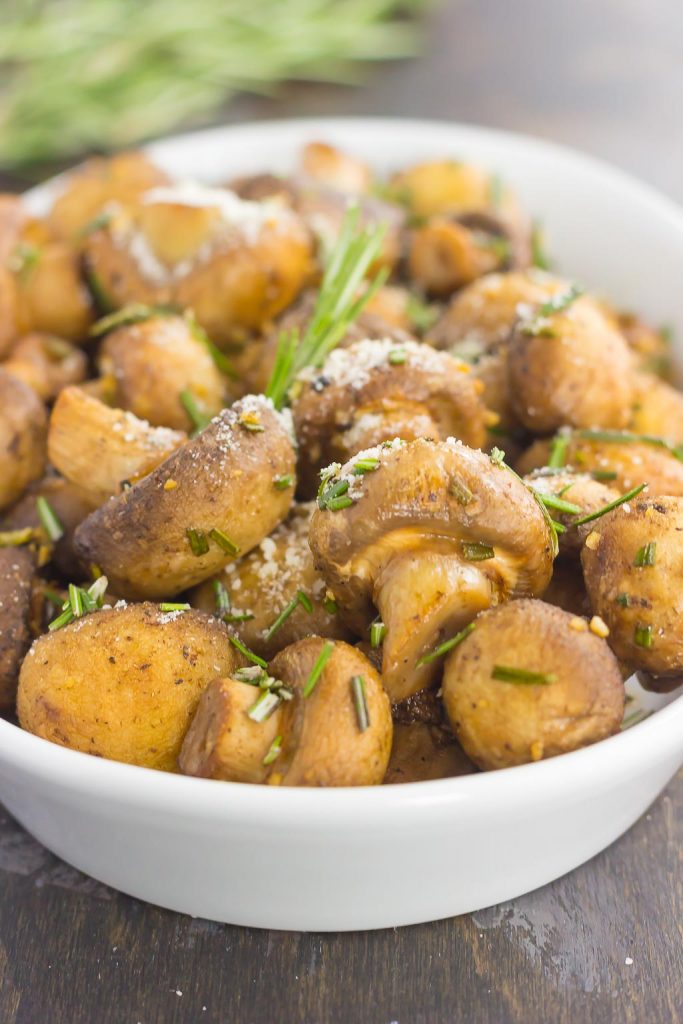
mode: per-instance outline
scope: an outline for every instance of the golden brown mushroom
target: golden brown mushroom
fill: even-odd
[[[219,369],[203,332],[187,318],[179,315],[156,315],[150,309],[150,316],[116,328],[106,336],[98,358],[102,375],[111,375],[115,383],[114,404],[153,425],[189,431],[194,425],[182,400],[189,392],[202,413],[211,418],[227,404],[228,380]]]
[[[192,308],[200,324],[218,344],[237,342],[258,331],[294,299],[310,277],[312,257],[310,235],[296,214],[278,204],[245,202],[229,191],[188,184],[174,187],[154,189],[142,195],[133,207],[112,209],[110,222],[88,236],[85,242],[86,263],[115,308],[136,301],[153,305],[173,302],[183,308]]]
[[[30,622],[32,583],[35,571],[34,557],[26,548],[0,547],[0,711],[11,711],[14,707],[20,666],[31,642]]]
[[[108,759],[174,772],[181,745],[203,690],[217,674],[230,674],[240,661],[224,624],[196,610],[164,612],[152,604],[134,604],[96,611],[36,640],[22,664],[17,703],[20,724],[24,729],[58,744]]]
[[[43,401],[52,401],[64,387],[84,381],[87,371],[87,358],[83,350],[63,339],[52,335],[33,332],[22,337],[14,345],[7,359],[3,364],[3,368],[29,385]]]
[[[324,576],[351,628],[362,635],[377,609],[386,630],[383,648],[383,682],[393,700],[400,700],[434,683],[439,667],[437,647],[467,625],[480,610],[511,597],[543,592],[550,579],[556,541],[547,519],[530,490],[503,465],[453,439],[443,442],[393,442],[359,454],[325,482],[311,523],[310,542],[316,564]]]
[[[623,717],[624,689],[618,664],[604,639],[592,632],[585,621],[541,601],[521,600],[493,608],[477,617],[472,633],[448,656],[443,673],[443,701],[454,732],[469,757],[483,770],[499,769],[551,757],[594,743],[617,732]]]
[[[657,677],[673,677],[683,674],[683,597],[680,586],[683,564],[681,537],[683,533],[683,498],[662,496],[645,498],[641,496],[599,520],[586,541],[581,556],[585,581],[594,612],[604,620],[610,631],[609,642],[617,657],[632,668],[641,668]]]
[[[18,499],[28,485],[42,475],[45,464],[47,428],[47,418],[44,405],[30,387],[13,375],[0,367],[0,509],[5,509]]]
[[[566,467],[582,473],[587,472],[597,479],[623,493],[643,483],[647,483],[650,494],[683,494],[683,452],[663,439],[634,434],[628,431],[598,430],[587,429],[560,433],[559,439],[566,439],[564,462]],[[528,448],[516,463],[517,470],[523,475],[547,464],[556,441],[538,440]]]
[[[120,494],[123,488],[147,475],[185,442],[187,436],[184,432],[155,427],[128,412],[111,408],[78,387],[68,387],[61,392],[53,408],[49,424],[48,451],[50,461],[60,473],[78,487],[93,507],[100,505],[113,495]]]
[[[632,413],[628,428],[635,433],[660,436],[676,444],[683,443],[683,395],[679,390],[652,374],[640,372],[634,375],[634,393]]]
[[[390,339],[376,340],[365,339],[331,353],[321,368],[303,371],[295,385],[292,409],[296,434],[300,445],[299,474],[302,493],[308,497],[315,493],[321,468],[333,462],[345,462],[360,450],[397,437],[408,440],[424,436],[438,441],[454,435],[473,447],[482,447],[485,441],[487,413],[480,396],[481,387],[472,377],[466,364],[419,342],[409,341],[398,344]]]
[[[113,498],[91,515],[76,529],[76,550],[82,558],[100,567],[110,580],[114,592],[130,598],[162,598],[175,594],[216,574],[236,555],[250,551],[285,517],[292,502],[293,489],[278,490],[277,481],[286,476],[294,477],[295,459],[289,419],[276,411],[264,396],[248,396],[216,416],[207,427],[126,492]]]
[[[80,241],[84,232],[109,203],[117,203],[124,206],[132,203],[142,194],[151,189],[168,183],[168,177],[141,152],[131,151],[118,154],[108,158],[94,157],[86,161],[68,175],[63,190],[55,201],[47,218],[47,222],[52,232],[63,240]]]
[[[471,773],[477,770],[457,742],[446,720],[442,701],[434,690],[420,692],[392,706],[393,738],[391,755],[384,781],[386,785],[450,777]]]
[[[11,264],[14,271],[17,335],[38,332],[76,341],[84,339],[94,319],[94,310],[90,295],[82,277],[79,253],[67,243],[47,241],[40,245],[25,245],[19,249]]]
[[[337,613],[336,604],[321,576],[315,569],[308,541],[308,532],[313,503],[294,505],[288,518],[246,556],[227,565],[219,576],[200,584],[190,596],[192,605],[218,615],[231,624],[243,642],[260,656],[269,659],[284,647],[310,634],[338,639],[348,639],[350,634]],[[293,482],[285,479],[277,484],[284,489],[293,488]]]
[[[323,142],[310,142],[302,149],[300,164],[304,176],[339,191],[351,194],[367,193],[372,184],[372,173],[368,165],[333,146]]]
[[[631,354],[623,337],[611,324],[595,301],[570,289],[517,321],[510,338],[507,360],[510,398],[515,415],[529,429],[538,433],[550,433],[565,425],[579,427],[625,427],[629,421],[633,399],[633,364]]]
[[[578,554],[582,547],[585,537],[592,527],[590,523],[574,526],[575,521],[585,516],[594,514],[619,498],[619,491],[585,473],[576,473],[566,469],[545,469],[534,470],[523,481],[540,495],[548,498],[553,519],[565,526],[565,532],[560,533],[558,540],[561,554]],[[574,506],[573,510],[563,509],[563,505]]]

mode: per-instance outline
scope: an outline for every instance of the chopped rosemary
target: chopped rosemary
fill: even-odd
[[[178,316],[179,312],[178,307],[169,304],[151,305],[140,303],[132,303],[97,320],[91,327],[88,333],[90,337],[97,338],[101,337],[112,331],[124,326],[129,326],[146,321],[154,317]]]
[[[179,393],[179,400],[190,420],[194,434],[201,432],[211,421],[211,417],[201,410],[195,398],[187,388]]]
[[[332,615],[337,614],[338,610],[338,605],[335,599],[326,595],[323,601],[323,607],[327,614]]]
[[[209,538],[215,542],[224,552],[230,555],[235,556],[240,553],[241,548],[230,539],[224,532],[216,528],[209,530]]]
[[[549,318],[556,314],[566,311],[583,293],[584,289],[577,285],[572,285],[566,292],[555,295],[540,305],[534,314],[521,328],[522,333],[533,336],[542,336],[551,330],[547,322]]]
[[[597,481],[611,481],[616,480],[618,475],[616,471],[597,469],[599,470],[593,470],[590,475]]]
[[[382,645],[386,634],[386,626],[381,620],[377,620],[370,625],[370,643],[372,648],[376,649]]]
[[[450,482],[449,489],[450,494],[455,497],[459,504],[464,505],[468,505],[474,498],[473,492],[463,483],[457,477],[452,477]]]
[[[491,674],[491,678],[500,681],[520,684],[539,685],[549,685],[555,682],[557,677],[552,673],[541,673],[524,669],[516,668],[500,665],[494,665]]]
[[[353,471],[354,475],[363,475],[369,472],[372,472],[378,468],[380,464],[380,460],[374,457],[367,457],[356,459],[353,465]]]
[[[481,542],[467,542],[463,541],[461,544],[464,558],[469,561],[482,561],[491,559],[495,557],[495,552],[494,548]]]
[[[48,625],[48,630],[52,632],[61,628],[84,614],[98,610],[102,607],[108,583],[107,576],[100,576],[87,590],[72,584],[68,584],[68,597],[61,605],[61,613]]]
[[[247,714],[249,718],[256,722],[260,723],[268,719],[280,704],[281,700],[280,696],[276,693],[270,690],[264,690],[259,696],[254,704],[248,709]]]
[[[546,271],[551,269],[551,264],[545,252],[544,245],[543,231],[539,221],[534,221],[532,228],[531,242],[532,252],[532,262],[533,266]]]
[[[223,583],[218,580],[213,580],[213,588],[217,614],[219,617],[230,611],[231,603],[229,594]]]
[[[193,314],[189,311],[185,311],[184,315],[191,333],[193,337],[205,347],[218,370],[226,376],[232,379],[239,379],[239,376],[228,358],[209,337],[202,327],[198,324]]]
[[[638,549],[634,562],[634,566],[639,567],[648,567],[656,565],[656,542],[650,541]]]
[[[574,431],[575,436],[583,440],[626,444],[641,443],[665,449],[677,459],[683,462],[683,446],[674,444],[664,438],[658,436],[645,434],[637,434],[627,431],[590,428]]]
[[[402,365],[406,363],[407,355],[405,349],[396,348],[390,351],[388,355],[388,362],[392,365]]]
[[[423,334],[429,331],[439,317],[439,311],[437,306],[430,305],[420,299],[415,295],[411,293],[408,297],[406,307],[406,312],[412,326],[419,334]]]
[[[264,641],[269,642],[275,634],[296,609],[299,606],[303,607],[306,612],[310,614],[313,611],[311,602],[307,595],[301,591],[297,591],[296,595],[290,601],[280,613],[269,628],[264,633]]]
[[[274,762],[280,754],[282,745],[282,735],[277,735],[271,745],[262,762],[264,766],[268,766]]]
[[[351,688],[358,721],[359,730],[363,732],[369,727],[370,723],[366,694],[364,678],[360,674],[352,677],[351,684]]]
[[[556,510],[562,513],[573,515],[580,513],[581,511],[580,507],[570,502],[565,501],[559,496],[538,491],[539,496],[544,505],[548,508]]]
[[[251,432],[264,432],[265,429],[260,420],[260,414],[256,411],[249,411],[245,410],[240,415],[238,421],[239,425],[244,429]]]
[[[191,610],[191,605],[188,603],[182,603],[162,602],[159,607],[161,612],[170,612]]]
[[[567,451],[571,437],[567,431],[561,431],[552,439],[550,447],[550,453],[547,465],[551,468],[563,468],[566,462]]]
[[[622,607],[630,607],[632,602],[630,594],[625,593],[621,593],[616,597],[616,602]]]
[[[634,632],[634,640],[635,644],[645,649],[652,648],[654,640],[653,639],[653,630],[651,625],[642,625],[636,624]]]
[[[40,250],[37,246],[24,242],[20,242],[15,248],[7,262],[7,268],[12,272],[16,274],[22,279],[26,277],[35,266],[39,263],[41,254]]]
[[[227,611],[222,617],[223,621],[227,623],[239,623],[253,620],[255,618],[255,614],[249,611],[241,612],[240,613]]]
[[[618,498],[599,509],[573,522],[572,526],[579,526],[597,519],[614,509],[624,504],[642,492],[647,485],[644,483],[635,487]]]
[[[505,465],[505,452],[494,445],[489,455],[490,460],[493,464],[501,467]]]
[[[267,662],[252,651],[237,637],[230,634],[229,636],[229,640],[235,648],[247,658],[251,663],[264,669],[268,668]]]
[[[339,480],[319,492],[318,497],[318,507],[322,510],[336,511],[348,507],[353,504],[353,500],[346,495],[349,489],[349,482],[346,480]]]
[[[437,647],[431,652],[421,657],[417,662],[417,667],[421,667],[430,663],[449,652],[464,641],[475,629],[475,622],[471,622],[453,637]]]
[[[0,531],[0,547],[17,547],[22,546],[36,540],[36,532],[31,526],[19,529],[7,531]]]
[[[64,528],[51,505],[45,497],[39,496],[36,500],[36,504],[37,512],[44,530],[49,540],[54,543],[61,539],[64,535]]]
[[[334,650],[334,643],[328,640],[323,647],[309,675],[303,690],[303,697],[308,698],[313,691],[326,665]]]
[[[275,476],[273,479],[273,484],[276,490],[282,491],[291,487],[293,483],[293,474],[285,474],[283,475]]]
[[[186,535],[193,554],[197,557],[204,555],[209,551],[209,541],[206,534],[203,530],[192,528],[187,528]]]
[[[320,366],[346,333],[349,327],[386,278],[386,271],[380,271],[361,294],[357,295],[368,270],[378,257],[386,229],[385,224],[360,228],[360,211],[356,205],[347,210],[336,242],[328,258],[312,316],[302,336],[296,331],[282,333],[279,338],[275,362],[266,393],[279,409],[285,404],[289,390],[297,374],[307,366]]]

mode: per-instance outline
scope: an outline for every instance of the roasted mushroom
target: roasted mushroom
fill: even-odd
[[[481,385],[473,378],[466,364],[426,345],[410,341],[398,344],[390,339],[376,340],[365,339],[346,348],[333,351],[321,368],[305,370],[294,385],[292,410],[296,434],[300,445],[299,474],[302,495],[310,498],[317,489],[320,470],[331,462],[345,462],[358,451],[397,437],[407,440],[424,437],[440,440],[453,436],[473,447],[482,447],[486,438],[487,412],[480,398]]]
[[[187,411],[188,394],[204,416],[212,417],[227,404],[228,381],[217,365],[209,341],[191,319],[178,315],[155,315],[154,310],[135,312],[134,306],[129,317],[135,322],[125,323],[126,310],[121,311],[125,322],[107,334],[100,352],[99,363],[101,374],[112,376],[115,383],[113,403],[154,425],[181,430],[191,430],[195,425]]]
[[[79,253],[66,243],[48,241],[41,245],[24,245],[13,261],[15,288],[15,312],[17,335],[39,332],[74,341],[83,340],[94,318],[93,302],[82,278]]]
[[[78,387],[68,387],[61,392],[53,409],[49,424],[48,452],[51,463],[61,474],[78,487],[93,507],[100,505],[113,495],[145,476],[161,463],[186,440],[186,433],[153,426],[128,412],[111,408]]]
[[[287,418],[274,410],[271,402],[261,396],[248,396],[214,418],[207,427],[131,488],[96,510],[76,529],[75,548],[84,561],[98,565],[109,579],[114,592],[128,598],[161,598],[170,596],[216,574],[236,555],[250,551],[285,517],[292,502],[293,488],[278,489],[277,482],[284,476],[294,477],[295,456]]]
[[[198,611],[161,611],[157,605],[139,604],[96,611],[36,640],[21,668],[17,705],[21,727],[55,743],[98,756],[166,771],[174,771],[181,745],[202,691],[217,674],[230,674],[240,661],[224,624]]]
[[[443,701],[454,732],[468,756],[483,770],[499,769],[556,756],[601,740],[617,732],[623,717],[624,689],[618,664],[604,639],[590,630],[586,621],[540,601],[522,600],[491,609],[478,617],[469,636],[446,658],[443,681]]]
[[[64,188],[53,204],[47,219],[51,231],[58,237],[67,241],[80,241],[86,232],[96,226],[96,219],[106,220],[108,204],[115,203],[124,206],[131,204],[141,195],[151,189],[168,184],[168,176],[154,165],[144,153],[134,151],[121,153],[108,158],[94,157],[86,161],[67,176]]]
[[[303,148],[301,156],[301,170],[304,176],[339,191],[351,194],[367,193],[372,185],[372,172],[366,163],[343,152],[335,147],[323,142],[310,142]]]
[[[217,344],[237,342],[258,331],[294,299],[307,281],[312,268],[310,235],[296,214],[278,204],[245,202],[229,191],[189,184],[172,188],[157,188],[143,194],[131,208],[112,210],[111,221],[89,235],[84,244],[88,273],[94,273],[109,302],[117,308],[135,301],[155,305],[173,302],[183,308],[192,308],[199,322]]]
[[[445,297],[480,277],[498,270],[506,270],[526,266],[528,262],[528,248],[523,245],[521,254],[515,252],[513,236],[502,220],[489,214],[466,214],[458,216],[435,216],[423,225],[415,228],[410,236],[407,264],[408,272],[412,281],[429,295]]]
[[[561,445],[563,465],[580,473],[587,473],[623,493],[643,483],[647,483],[650,494],[683,495],[683,452],[664,439],[652,436],[640,435],[627,431],[586,429],[562,432],[552,441],[538,440],[516,462],[516,469],[523,474],[547,465],[555,446]]]
[[[31,642],[30,624],[32,584],[35,571],[35,562],[32,554],[26,548],[0,547],[0,711],[11,711],[14,707],[20,667]]]
[[[510,397],[514,412],[523,425],[536,433],[550,433],[565,425],[575,427],[625,427],[629,422],[634,394],[632,357],[623,336],[614,328],[597,303],[572,288],[543,304],[517,322],[511,334],[507,359]]]
[[[31,388],[15,376],[0,367],[0,510],[6,508],[19,498],[27,486],[42,475],[45,465],[47,426],[47,417],[43,404]]]
[[[635,433],[663,437],[677,445],[683,443],[683,394],[678,390],[656,376],[648,373],[637,373],[634,378],[634,397],[629,429]]]
[[[593,610],[609,627],[609,642],[617,657],[629,666],[645,670],[655,677],[683,676],[683,598],[679,584],[683,568],[683,497],[657,497],[640,497],[602,518],[586,540],[581,556],[585,580]]]
[[[452,439],[443,442],[415,441],[404,443],[397,441],[361,453],[325,480],[311,524],[310,542],[315,562],[334,594],[343,616],[357,633],[364,634],[377,609],[385,629],[383,649],[383,682],[393,701],[402,699],[434,683],[439,669],[439,646],[468,624],[480,610],[515,596],[539,594],[549,584],[556,541],[547,518],[529,489],[505,465]]]
[[[3,364],[3,368],[30,386],[43,401],[52,401],[64,387],[84,381],[87,373],[87,357],[82,350],[64,339],[52,335],[35,332],[24,336],[15,343],[7,359]]]
[[[308,532],[313,504],[294,505],[288,518],[246,556],[227,565],[217,578],[203,582],[189,597],[194,606],[218,615],[231,624],[244,643],[263,658],[270,659],[285,646],[312,634],[339,639],[350,639],[350,634],[338,615],[334,596],[328,592],[323,579],[315,569],[308,541]],[[286,490],[293,486],[293,481],[283,477],[275,486]]]

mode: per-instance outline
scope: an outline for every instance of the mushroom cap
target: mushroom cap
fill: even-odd
[[[10,373],[0,367],[0,509],[6,508],[19,498],[27,486],[42,475],[45,466],[47,427],[47,416],[43,403],[29,386]]]
[[[76,548],[81,557],[99,566],[109,578],[113,591],[125,597],[167,597],[196,584],[220,571],[236,554],[248,552],[286,516],[292,500],[292,489],[278,490],[274,484],[275,478],[295,473],[294,451],[287,417],[275,411],[270,401],[262,396],[247,396],[219,414],[201,433],[187,442],[142,480],[92,513],[76,530]],[[188,531],[200,531],[208,541],[208,551],[198,555],[193,552]],[[208,537],[216,529],[227,537],[230,551]]]
[[[83,281],[80,254],[69,244],[58,241],[47,241],[38,247],[38,258],[22,271],[15,272],[17,334],[23,334],[36,331],[75,341],[79,341],[86,337],[95,315],[91,297]]]
[[[259,722],[249,717],[248,712],[263,692],[256,686],[229,677],[214,679],[202,693],[192,722],[185,736],[178,760],[179,768],[183,774],[212,779],[249,783],[264,783],[269,771],[263,762],[280,729],[281,709],[277,708],[268,718]]]
[[[683,444],[683,393],[653,374],[641,372],[634,375],[634,402],[629,427],[634,433],[652,435],[663,437],[675,444]]]
[[[587,296],[580,296],[564,310],[542,317],[543,326],[537,329],[532,326],[532,315],[517,322],[510,337],[507,362],[511,402],[517,417],[530,430],[540,433],[548,433],[566,425],[578,427],[625,427],[629,422],[633,397],[633,362],[627,343],[596,302]]]
[[[469,213],[486,211],[499,214],[512,222],[525,221],[516,197],[510,188],[501,183],[493,173],[474,164],[445,159],[424,162],[413,165],[394,174],[389,181],[388,194],[408,207],[413,215],[419,218],[429,217],[445,213]]]
[[[679,582],[683,573],[683,498],[662,496],[644,498],[642,496],[608,514],[594,524],[593,534],[588,538],[581,555],[584,577],[593,609],[605,622],[610,630],[609,642],[618,657],[629,666],[641,668],[655,676],[675,676],[683,673],[683,597]],[[655,545],[646,552],[646,545]]]
[[[585,627],[577,629],[577,617],[541,601],[519,600],[489,610],[478,616],[473,632],[447,657],[442,687],[444,703],[451,725],[466,754],[483,770],[498,769],[562,754],[610,736],[619,730],[624,708],[624,688],[618,664],[606,642]],[[538,673],[552,680],[545,684],[503,681],[492,677],[496,667]]]
[[[670,343],[666,329],[655,329],[646,323],[636,315],[629,313],[618,313],[613,315],[619,328],[630,347],[637,368],[645,373],[650,373],[666,380],[670,379],[672,372],[672,365]]]
[[[622,493],[646,482],[650,494],[683,495],[683,460],[677,450],[672,450],[660,439],[638,440],[639,436],[625,431],[586,431],[569,432],[565,466],[580,473],[589,473]],[[552,443],[544,439],[533,443],[516,462],[516,469],[522,474],[528,474],[533,470],[547,465]]]
[[[410,236],[408,258],[408,272],[411,279],[429,295],[445,297],[478,278],[499,269],[506,259],[501,257],[501,246],[509,246],[507,239],[498,232],[490,234],[481,231],[471,230],[457,218],[436,216],[423,225],[414,229]]]
[[[325,604],[327,589],[321,575],[316,571],[308,542],[308,532],[313,503],[294,505],[288,518],[246,556],[227,565],[217,579],[223,584],[231,600],[232,615],[251,614],[252,618],[232,623],[234,629],[246,646],[268,660],[285,646],[312,634],[346,640],[351,636],[339,615],[328,611]],[[216,612],[216,598],[212,580],[207,580],[194,590],[190,598],[194,606],[210,612]],[[309,598],[312,606],[310,613],[300,601],[269,640],[265,635],[278,617],[297,597],[299,591]]]
[[[395,784],[447,778],[473,773],[477,769],[464,752],[449,729],[442,726],[421,722],[408,724],[394,723],[392,751],[383,784]]]
[[[216,365],[207,346],[198,335],[196,326],[181,315],[153,316],[148,319],[120,327],[107,335],[101,348],[99,357],[100,373],[111,374],[115,382],[114,404],[157,426],[189,431],[193,425],[179,396],[188,390],[196,400],[201,410],[212,417],[226,405],[227,381]]]
[[[87,375],[87,358],[82,349],[61,338],[38,332],[33,332],[22,337],[15,343],[9,356],[3,365],[4,369],[28,384],[44,402],[54,399],[64,387],[81,382]]]
[[[619,497],[619,492],[586,473],[575,473],[568,469],[550,470],[546,468],[533,472],[524,478],[524,482],[539,494],[557,497],[580,508],[580,512],[568,513],[551,508],[553,520],[560,522],[567,530],[558,537],[560,553],[575,554],[581,550],[585,538],[592,528],[592,524],[588,523],[578,527],[573,527],[573,520],[598,511]]]
[[[546,301],[555,294],[566,291],[570,286],[569,282],[536,269],[489,274],[479,278],[457,293],[441,317],[428,333],[427,340],[437,348],[447,348],[455,355],[473,361],[506,341],[523,308]]]
[[[282,650],[271,662],[268,671],[294,692],[294,699],[283,704],[281,710],[282,751],[273,766],[268,781],[273,784],[297,786],[355,786],[380,784],[384,777],[389,759],[392,739],[392,720],[389,700],[376,670],[360,651],[342,641],[329,641],[313,636],[299,641]],[[361,729],[352,687],[354,676],[363,679],[369,723],[366,729]],[[327,643],[332,645],[333,649],[310,696],[303,696],[306,684]]]
[[[393,700],[399,700],[431,684],[439,667],[436,661],[419,666],[419,659],[470,621],[479,610],[510,597],[541,593],[550,580],[555,547],[548,521],[531,491],[508,468],[452,439],[436,443],[421,439],[406,443],[396,441],[359,454],[341,469],[325,487],[348,484],[345,496],[352,503],[334,512],[325,507],[324,493],[311,521],[310,542],[315,560],[351,627],[362,634],[378,608],[387,630],[383,650],[383,680]],[[376,459],[377,469],[357,476],[353,470],[358,461],[367,466],[367,459]]]
[[[35,571],[34,556],[25,548],[0,548],[0,710],[12,712],[15,702],[17,685],[21,663],[31,643],[30,621],[32,585]]]
[[[333,350],[321,368],[305,370],[299,377],[299,389],[292,406],[296,434],[300,444],[299,473],[304,492],[310,494],[317,488],[319,470],[332,462],[345,462],[357,452],[398,436],[407,441],[426,436],[438,441],[454,435],[473,447],[482,447],[486,439],[486,410],[480,396],[481,387],[472,376],[466,364],[419,342],[407,341],[400,344],[386,337],[381,340],[363,339],[344,349]]]
[[[134,301],[155,304],[172,302],[193,309],[198,321],[217,343],[230,343],[258,331],[292,301],[307,281],[312,269],[311,235],[294,212],[274,202],[245,202],[229,191],[187,184],[145,192],[131,207],[113,209],[110,222],[88,236],[84,244],[88,270],[95,273],[110,301],[116,308]]]
[[[145,603],[116,606],[86,615],[59,630],[42,635],[35,641],[21,668],[17,705],[21,727],[50,741],[97,756],[167,771],[175,771],[180,747],[202,692],[216,673],[229,675],[239,663],[239,657],[232,645],[225,625],[197,610],[162,612],[158,606]]]

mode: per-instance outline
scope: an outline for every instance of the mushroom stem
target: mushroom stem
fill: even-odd
[[[441,667],[439,659],[420,665],[419,660],[470,622],[478,612],[491,606],[497,596],[494,582],[479,565],[465,563],[455,555],[436,550],[432,552],[408,552],[392,558],[383,568],[376,581],[374,599],[387,631],[383,649],[383,678],[393,701],[398,701],[432,684]]]

